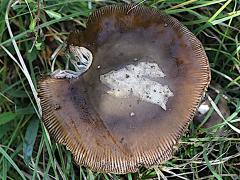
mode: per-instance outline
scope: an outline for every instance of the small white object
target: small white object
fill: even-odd
[[[163,85],[157,82],[158,78],[163,78],[166,76],[156,63],[141,62],[136,65],[131,64],[121,69],[116,71],[114,70],[100,76],[100,81],[111,89],[107,93],[114,96],[122,98],[127,98],[131,95],[135,96],[144,101],[161,106],[166,111],[166,105],[168,98],[174,95],[167,85]]]
[[[102,67],[99,65],[96,67],[99,69]]]
[[[135,114],[136,113],[132,112],[130,114],[131,117],[135,116]]]
[[[201,104],[198,109],[198,112],[203,115],[208,112],[210,108],[209,105],[205,104]]]

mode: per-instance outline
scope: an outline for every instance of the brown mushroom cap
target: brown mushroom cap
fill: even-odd
[[[121,173],[134,172],[141,166],[148,167],[162,163],[172,156],[174,146],[186,129],[192,119],[200,100],[210,81],[210,71],[207,57],[200,42],[189,30],[174,18],[150,8],[127,5],[125,6],[108,6],[95,11],[89,18],[86,29],[83,33],[77,32],[70,34],[68,43],[75,46],[84,46],[93,52],[93,62],[89,70],[78,79],[57,79],[47,78],[39,82],[41,103],[43,110],[43,121],[52,136],[60,143],[65,145],[72,152],[77,163],[88,167],[95,171]],[[165,76],[146,77],[132,85],[135,91],[142,88],[146,79],[169,88],[172,94],[167,97],[166,107],[161,106],[152,100],[145,100],[149,98],[154,98],[158,91],[147,97],[143,97],[133,92],[126,95],[118,95],[117,91],[123,92],[123,89],[114,89],[111,85],[115,80],[108,82],[101,79],[112,73],[116,73],[122,70],[133,72],[142,63],[154,64],[153,68],[160,68]],[[130,85],[126,79],[126,94]],[[155,73],[154,70],[147,73]],[[129,78],[127,74],[125,79]]]

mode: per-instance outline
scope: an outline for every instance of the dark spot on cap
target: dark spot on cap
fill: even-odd
[[[54,104],[54,110],[59,110],[61,107],[59,104]]]

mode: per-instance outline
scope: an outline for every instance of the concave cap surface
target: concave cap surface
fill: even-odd
[[[172,156],[174,146],[186,129],[193,116],[201,98],[210,81],[210,71],[207,57],[200,42],[189,30],[174,18],[151,8],[128,6],[108,6],[95,11],[89,18],[85,32],[70,33],[68,45],[87,47],[93,53],[93,62],[89,70],[77,79],[60,79],[46,78],[39,82],[41,104],[43,109],[43,121],[51,135],[60,143],[65,145],[73,154],[74,158],[78,164],[88,167],[93,170],[102,172],[125,173],[137,171],[140,166],[149,167],[162,163]]]

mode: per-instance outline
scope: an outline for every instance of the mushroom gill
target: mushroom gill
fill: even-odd
[[[128,5],[122,6],[108,6],[97,10],[89,17],[85,31],[70,33],[67,45],[75,47],[84,47],[92,52],[93,60],[89,69],[77,78],[72,79],[48,77],[39,81],[39,94],[43,111],[43,121],[51,136],[55,138],[57,142],[65,145],[73,154],[74,158],[79,165],[85,166],[95,171],[119,173],[136,172],[140,166],[149,167],[160,164],[169,159],[173,153],[173,148],[177,143],[180,137],[184,133],[193,117],[200,100],[210,81],[210,71],[207,57],[200,41],[184,26],[174,18],[151,8]]]

